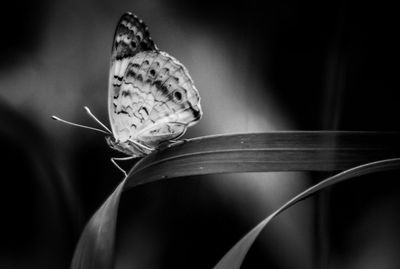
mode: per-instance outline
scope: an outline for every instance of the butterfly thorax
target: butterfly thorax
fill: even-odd
[[[120,141],[116,141],[114,137],[110,136],[109,135],[106,139],[107,144],[113,149],[121,152],[127,155],[137,157],[142,157],[152,152],[150,151],[149,151],[144,148],[140,148],[131,141],[130,140],[122,142]]]

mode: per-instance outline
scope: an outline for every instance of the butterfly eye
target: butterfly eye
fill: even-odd
[[[182,99],[182,93],[178,91],[175,91],[173,94],[175,100],[177,101],[181,101]]]

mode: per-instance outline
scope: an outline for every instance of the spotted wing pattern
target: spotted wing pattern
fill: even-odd
[[[155,149],[160,143],[180,137],[188,127],[196,123],[201,117],[202,113],[199,94],[192,80],[185,67],[173,57],[164,52],[158,50],[151,38],[144,23],[132,14],[126,13],[120,20],[115,35],[111,60],[109,94],[109,114],[113,133],[116,143],[109,143],[112,147],[129,155],[142,156],[150,152],[144,148],[137,147],[137,143]]]
[[[136,15],[128,12],[123,15],[120,19],[117,25],[114,36],[111,59],[112,64],[116,60],[120,60],[131,57],[135,56],[139,51],[145,51],[158,50],[158,49],[151,38],[147,27],[142,20],[138,19]]]

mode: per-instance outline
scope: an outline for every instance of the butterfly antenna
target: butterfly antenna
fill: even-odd
[[[90,117],[91,117],[101,126],[107,131],[108,131],[109,134],[113,134],[112,133],[101,121],[97,119],[87,106],[84,106],[84,108]]]
[[[83,128],[92,130],[104,133],[108,135],[110,134],[105,131],[100,129],[99,129],[87,126],[74,123],[64,120],[56,116],[52,116],[52,119],[62,122],[66,124],[74,126]]]

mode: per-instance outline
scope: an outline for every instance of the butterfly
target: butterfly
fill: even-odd
[[[200,96],[185,66],[167,53],[159,50],[150,36],[148,29],[144,22],[135,15],[129,12],[122,15],[117,25],[113,40],[110,64],[108,92],[108,109],[111,131],[92,114],[86,106],[87,113],[103,127],[106,131],[69,122],[53,116],[54,119],[77,126],[96,130],[107,134],[106,140],[108,145],[112,148],[127,155],[125,158],[112,158],[111,160],[120,170],[126,174],[124,170],[118,166],[115,160],[126,160],[146,156],[158,148],[161,144],[170,142],[179,138],[186,132],[187,128],[197,123],[202,118],[202,111],[200,103]]]

